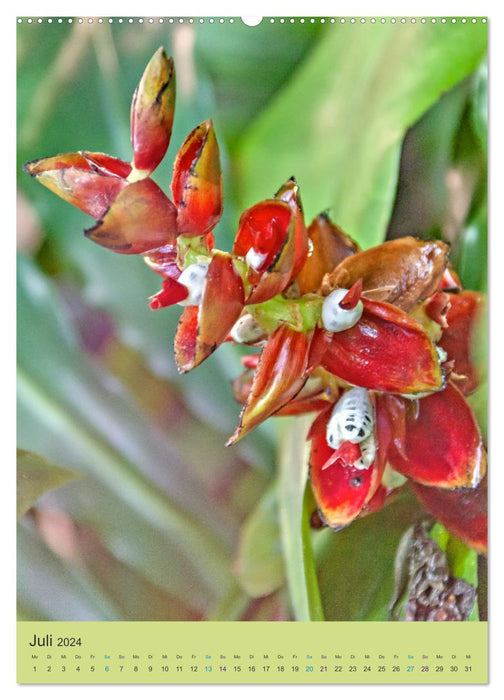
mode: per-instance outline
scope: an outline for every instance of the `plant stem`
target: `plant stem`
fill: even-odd
[[[306,493],[308,467],[306,435],[308,424],[306,419],[298,419],[288,420],[286,428],[281,436],[279,462],[279,487],[280,523],[286,566],[287,581],[295,620],[300,621],[323,621],[324,617],[318,584],[310,536],[308,504]]]

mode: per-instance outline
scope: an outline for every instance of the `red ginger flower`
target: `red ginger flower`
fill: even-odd
[[[239,425],[229,443],[234,442],[269,416],[321,410],[311,429],[310,480],[323,522],[338,530],[358,517],[383,507],[398,490],[387,485],[390,468],[410,480],[421,501],[450,529],[455,521],[457,496],[471,506],[472,517],[454,531],[477,550],[484,551],[484,484],[477,488],[486,471],[486,455],[479,429],[470,408],[456,385],[468,388],[474,371],[470,361],[468,336],[482,302],[481,295],[452,288],[453,272],[447,289],[448,248],[443,244],[404,238],[356,254],[348,253],[332,271],[312,270],[305,278],[322,280],[318,301],[310,294],[302,298],[308,303],[319,304],[314,326],[294,329],[296,315],[289,308],[296,300],[285,300],[286,322],[268,337],[257,362],[246,361],[250,368],[235,385],[235,393],[244,405]],[[343,278],[350,289],[333,288]],[[308,379],[315,385],[303,396]],[[335,228],[332,233],[341,240],[342,234]]]
[[[135,92],[131,108],[132,163],[101,153],[81,151],[33,161],[24,167],[33,177],[64,199],[99,220],[85,234],[99,244],[119,253],[142,254],[146,263],[163,278],[162,289],[150,298],[150,308],[157,309],[177,303],[184,307],[175,337],[175,356],[179,372],[191,371],[227,340],[262,348],[261,354],[245,357],[246,372],[233,385],[243,407],[238,426],[228,444],[236,442],[270,416],[319,411],[307,438],[311,441],[310,480],[324,522],[337,529],[357,518],[382,507],[397,490],[386,478],[391,468],[409,479],[420,501],[446,526],[480,552],[486,548],[486,456],[478,426],[463,396],[475,390],[479,378],[471,359],[471,340],[483,302],[482,295],[461,289],[460,281],[448,265],[448,245],[438,241],[420,241],[407,236],[364,251],[322,213],[306,229],[298,186],[292,177],[271,199],[260,201],[242,214],[231,254],[215,249],[213,231],[222,214],[222,180],[218,146],[210,119],[190,132],[176,156],[171,186],[173,202],[150,177],[166,153],[171,137],[175,99],[175,74],[172,62],[160,48],[150,61]]]

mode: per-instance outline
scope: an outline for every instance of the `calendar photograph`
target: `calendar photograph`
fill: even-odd
[[[387,676],[387,682],[450,683],[485,682],[486,653],[462,645],[486,642],[487,602],[487,253],[488,21],[482,17],[375,17],[17,17],[17,618],[27,663],[20,682],[47,683],[83,681],[60,658],[78,658],[85,682],[122,682],[113,652],[86,647],[84,629],[97,638],[119,629],[110,649],[135,635],[135,623],[162,623],[195,636],[240,625],[234,665],[215,662],[220,650],[192,649],[157,649],[147,666],[135,666],[143,682],[185,682],[350,683]],[[289,641],[334,624],[366,623],[372,634],[424,640],[407,662],[394,647],[383,661],[372,651],[361,659],[353,647],[282,650]],[[276,629],[284,635],[270,651],[282,664],[251,664],[245,638],[259,633],[272,646]],[[436,639],[461,643],[457,663],[434,657]],[[63,623],[69,634],[52,633],[51,623]],[[474,653],[480,653],[481,674],[474,674]]]

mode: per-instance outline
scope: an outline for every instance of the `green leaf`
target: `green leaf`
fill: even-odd
[[[285,566],[282,554],[282,546],[279,521],[277,486],[273,484],[263,496],[242,527],[235,569],[240,583],[248,594],[253,597],[260,597],[268,595],[280,588],[285,580]]]
[[[487,241],[488,217],[486,198],[471,215],[467,221],[458,239],[454,264],[465,288],[483,292],[487,290]]]
[[[201,25],[195,33],[195,58],[198,75],[206,75],[211,79],[215,103],[213,107],[217,124],[232,147],[238,143],[250,125],[251,116],[259,113],[278,90],[282,88],[292,73],[303,60],[320,35],[323,27],[318,23],[289,23],[281,27],[267,22],[251,28],[237,20],[232,28],[223,24]]]
[[[476,552],[468,547],[460,540],[454,536],[439,523],[435,523],[430,532],[430,536],[438,543],[443,552],[445,552],[450,573],[457,579],[463,579],[476,588],[478,587],[478,556]],[[468,619],[471,621],[479,620],[478,605],[477,598],[474,607]]]
[[[17,453],[17,514],[18,518],[25,514],[34,504],[42,494],[51,489],[57,488],[74,479],[79,478],[80,475],[59,466],[31,452],[18,448]]]
[[[346,529],[336,532],[326,529],[318,533],[317,539],[323,540],[318,545],[317,571],[319,579],[321,596],[327,620],[356,621],[387,620],[389,604],[394,592],[394,567],[397,548],[405,530],[412,524],[422,511],[418,503],[409,491],[405,492],[381,511],[356,520]]]
[[[444,526],[439,523],[435,523],[430,532],[430,537],[437,541],[441,549],[445,552],[450,572],[454,577],[464,579],[473,586],[477,586],[477,553],[468,547],[460,540],[450,533]]]
[[[486,154],[487,150],[488,136],[488,66],[487,61],[484,61],[476,72],[473,84],[471,111],[471,115],[474,129],[481,143],[482,151]]]
[[[395,192],[401,145],[405,132],[441,95],[473,71],[479,64],[486,51],[486,25],[428,25],[414,24],[400,25],[367,23],[330,27],[287,86],[257,119],[244,136],[239,154],[240,202],[243,207],[272,195],[287,178],[294,174],[299,184],[308,221],[321,211],[329,209],[332,218],[364,247],[376,244],[383,239]]]
[[[294,617],[297,621],[324,620],[324,615],[321,602],[310,534],[311,498],[307,487],[308,461],[306,435],[310,419],[309,415],[308,418],[288,420],[281,435],[279,459],[279,494],[280,520],[286,568],[287,580]]]

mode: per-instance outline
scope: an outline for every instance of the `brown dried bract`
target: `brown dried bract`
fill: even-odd
[[[424,241],[409,237],[403,237],[379,245],[346,258],[331,272],[325,275],[319,292],[326,297],[335,288],[350,288],[358,279],[362,277],[364,295],[375,300],[391,303],[408,312],[420,301],[428,297],[436,291],[448,261],[449,245],[439,241]]]
[[[465,580],[456,578],[450,574],[445,553],[440,548],[436,541],[430,538],[423,523],[419,523],[414,528],[408,547],[406,558],[409,570],[408,594],[401,619],[407,621],[463,621],[467,620],[473,608],[476,597],[476,589]]]
[[[357,253],[360,249],[357,243],[348,236],[337,226],[331,221],[326,213],[322,213],[311,222],[308,228],[308,234],[312,244],[311,251],[300,272],[297,280],[301,294],[315,292],[321,283],[325,274],[331,271],[344,259]]]

